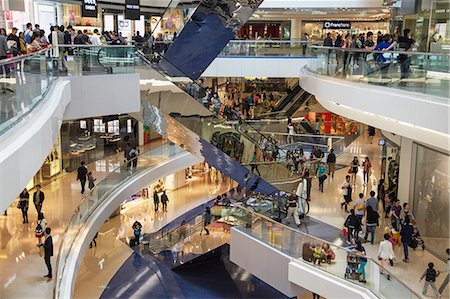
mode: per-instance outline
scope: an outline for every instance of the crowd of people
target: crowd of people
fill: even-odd
[[[352,34],[348,33],[344,35],[339,34],[334,41],[331,37],[331,33],[327,33],[322,46],[333,47],[344,49],[362,49],[370,51],[388,51],[392,50],[405,51],[412,51],[414,47],[418,46],[417,42],[411,37],[411,30],[406,28],[402,34],[397,33],[391,34],[383,34],[378,30],[376,42],[374,39],[374,33],[370,31],[365,34]],[[347,74],[350,69],[357,69],[365,65],[366,74],[371,73],[371,69],[367,63],[373,60],[379,68],[382,78],[387,78],[389,67],[393,59],[381,53],[373,53],[344,51],[336,53],[337,65],[343,65],[342,74]],[[409,70],[411,62],[411,57],[407,54],[401,54],[397,56],[397,61],[400,66],[401,79],[406,79],[409,75]],[[405,82],[400,83],[405,85]]]

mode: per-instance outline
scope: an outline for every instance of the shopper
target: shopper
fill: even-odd
[[[368,126],[368,138],[371,145],[373,142],[373,141],[375,134],[375,128],[371,126]]]
[[[317,170],[317,176],[319,183],[319,189],[323,194],[323,190],[324,182],[327,178],[327,177],[325,174],[326,170],[326,166],[325,166],[324,162],[320,162],[319,166]]]
[[[79,180],[81,185],[81,194],[84,194],[85,190],[85,185],[86,183],[88,170],[87,169],[84,161],[81,161],[79,168],[78,166],[77,175],[77,180]]]
[[[350,167],[351,179],[352,177],[351,182],[353,184],[357,183],[356,182],[356,175],[358,171],[359,163],[358,159],[355,155],[352,161]]]
[[[376,55],[376,60],[380,70],[382,79],[387,79],[388,72],[390,64],[390,60],[386,58],[384,54],[378,53]],[[380,51],[384,50],[385,51],[391,46],[392,42],[391,43],[392,37],[388,34],[387,34],[383,36],[382,41],[383,42],[378,43],[376,47],[373,49],[376,51]]]
[[[301,224],[298,211],[298,202],[297,197],[295,194],[291,194],[287,201],[287,206],[288,206],[286,218],[285,219],[287,224],[290,224],[290,219],[293,215],[295,223],[298,227],[301,225]]]
[[[374,211],[378,212],[378,206],[379,200],[374,196],[376,195],[374,191],[372,190],[370,193],[370,197],[366,202],[366,207],[371,206],[373,210]]]
[[[135,221],[132,227],[133,231],[134,239],[134,241],[130,241],[130,242],[131,247],[135,247],[132,245],[139,245],[140,243],[140,237],[142,228],[142,224],[138,221]]]
[[[365,267],[367,263],[367,258],[363,257],[366,256],[366,251],[360,240],[356,240],[355,245],[356,243],[356,245],[353,251],[354,252],[359,255],[359,266],[357,270],[357,273],[361,275],[363,277],[359,278],[359,282],[366,283],[366,276]]]
[[[211,212],[210,207],[206,207],[205,209],[204,216],[204,225],[201,231],[200,232],[200,236],[202,233],[204,229],[206,233],[206,235],[208,235],[210,234],[208,229],[207,227],[211,222],[212,216]]]
[[[184,240],[186,238],[187,230],[187,226],[186,221],[183,220],[179,228],[179,236],[178,240],[181,241],[179,240]]]
[[[252,159],[250,164],[251,168],[251,172],[253,173],[255,169],[258,174],[258,176],[261,176],[260,172],[258,168],[258,158],[256,150],[253,153]]]
[[[391,224],[394,229],[398,231],[400,228],[400,216],[402,208],[401,207],[398,199],[394,199],[392,200],[391,213]]]
[[[411,38],[411,30],[407,28],[406,27],[403,31],[403,36],[398,36],[397,40],[398,46],[398,50],[407,52],[408,51],[412,51],[412,47],[416,44],[415,40]],[[406,85],[407,81],[402,81],[403,79],[407,79],[409,76],[409,72],[411,61],[411,56],[410,56],[406,54],[400,54],[398,57],[398,61],[400,64],[401,80],[400,84],[402,85]]]
[[[97,244],[96,240],[98,236],[98,232],[97,232],[94,237],[89,246],[89,248],[92,248],[93,247],[93,243],[96,248]]]
[[[287,142],[288,144],[292,144],[294,143],[294,139],[295,129],[292,123],[290,123],[287,125],[288,133],[287,138]]]
[[[401,228],[400,234],[404,252],[404,257],[403,262],[407,263],[408,261],[409,263],[408,252],[408,247],[411,243],[413,240],[413,227],[410,223],[410,220],[407,216]]]
[[[336,156],[333,149],[330,149],[330,151],[327,157],[328,175],[332,177],[334,177],[335,167],[336,160]]]
[[[372,166],[368,157],[366,157],[362,165],[363,167],[363,186],[366,186],[368,183],[371,170],[371,168]]]
[[[131,164],[130,151],[131,153],[132,148],[130,143],[127,143],[124,152],[124,162],[128,163],[127,164],[127,170],[129,170],[130,169],[132,165]]]
[[[348,212],[348,205],[352,200],[351,201],[351,196],[352,190],[350,180],[351,180],[349,175],[347,175],[343,184],[341,188],[343,191],[344,202],[341,203],[341,208],[342,210],[345,206],[345,212],[349,213]]]
[[[91,191],[94,188],[96,179],[97,178],[93,177],[92,172],[88,172],[87,174],[88,186]]]
[[[33,33],[32,29],[32,25],[31,23],[27,23],[26,25],[26,29],[24,35],[24,39],[27,44],[29,44],[31,39],[31,37]]]
[[[102,41],[101,43],[99,32],[98,29],[94,29],[93,34],[89,39],[90,43],[93,45],[91,46],[100,46],[102,45]]]
[[[41,191],[41,185],[39,184],[36,185],[36,190],[33,195],[33,202],[36,209],[38,215],[41,213],[42,207],[45,197],[44,192]]]
[[[334,46],[333,45],[333,42],[331,38],[331,34],[329,31],[326,35],[326,37],[323,42],[323,46],[330,47]]]
[[[367,206],[366,221],[366,230],[364,238],[367,242],[369,234],[371,235],[371,241],[370,241],[372,245],[374,244],[376,228],[377,228],[379,221],[379,215],[376,210],[375,212],[370,204]]]
[[[39,213],[38,216],[37,225],[35,229],[35,237],[39,238],[38,239],[38,244],[42,243],[42,238],[44,235],[47,224],[47,220],[45,218],[43,213]]]
[[[131,162],[131,167],[134,169],[138,168],[137,167],[139,152],[139,151],[136,146],[134,146],[129,153],[129,155]]]
[[[359,221],[360,225],[362,224],[362,221],[365,214],[366,208],[366,204],[364,199],[363,198],[363,193],[359,193],[358,198],[355,202],[354,205],[355,214],[357,217]],[[356,234],[358,235],[360,230],[361,231],[362,231],[362,227],[361,226],[359,226]]]
[[[385,192],[384,179],[380,179],[378,184],[377,191],[377,199],[379,203],[381,200],[383,211],[384,215],[385,213],[385,218],[388,218],[386,203],[385,198]]]
[[[382,268],[385,268],[386,266],[387,261],[393,260],[395,257],[392,244],[389,240],[390,236],[389,234],[384,234],[384,240],[379,244],[378,257],[380,261]],[[390,280],[390,275],[384,272],[385,271],[380,271],[381,274],[387,274],[387,279]]]
[[[154,211],[157,212],[158,212],[159,206],[159,202],[160,202],[157,190],[155,189],[153,194],[154,206]]]
[[[360,227],[360,223],[358,217],[356,217],[354,209],[351,209],[350,212],[344,223],[344,226],[347,230],[348,243],[351,244],[358,239],[358,228]]]
[[[408,203],[404,203],[403,206],[402,210],[400,212],[400,222],[401,224],[405,223],[406,218],[409,218],[411,224],[412,223],[415,221],[415,218],[410,210],[410,207]]]
[[[22,211],[23,223],[28,223],[28,216],[29,198],[29,194],[27,189],[25,187],[24,189],[20,195],[19,198],[19,202],[18,206],[21,210]]]
[[[48,274],[43,277],[48,277],[48,281],[51,281],[52,277],[52,273],[51,258],[53,255],[53,245],[51,233],[51,229],[52,228],[48,227],[45,230],[45,238],[44,242],[37,245],[39,247],[43,247],[44,253],[44,259],[48,270]]]
[[[428,262],[428,267],[423,274],[419,281],[421,282],[425,277],[425,281],[424,286],[422,290],[422,295],[426,296],[427,294],[428,288],[430,285],[434,292],[436,297],[440,298],[442,296],[441,295],[438,291],[435,285],[436,278],[438,277],[440,273],[434,269],[434,263],[430,262],[429,264]]]
[[[163,212],[167,212],[167,204],[169,201],[168,196],[166,194],[166,190],[163,190],[163,192],[161,196],[161,200]]]

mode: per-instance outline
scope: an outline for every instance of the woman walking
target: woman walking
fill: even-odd
[[[21,210],[22,211],[23,223],[28,223],[28,216],[29,198],[29,194],[27,189],[25,187],[24,189],[20,195],[20,200],[18,206]]]
[[[356,175],[358,171],[359,164],[359,160],[358,159],[355,155],[351,163],[350,170],[351,176],[351,180],[352,184],[355,184],[356,182]]]
[[[362,165],[363,167],[363,186],[366,186],[368,183],[369,178],[370,174],[371,168],[372,167],[370,161],[368,157],[366,157]]]

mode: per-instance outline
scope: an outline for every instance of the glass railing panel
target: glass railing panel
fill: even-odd
[[[142,153],[136,158],[137,166],[130,168],[134,161],[126,162],[122,162],[119,167],[115,168],[111,173],[97,184],[85,197],[74,213],[63,235],[56,267],[57,271],[55,289],[56,298],[60,298],[59,294],[61,285],[61,280],[65,272],[66,262],[71,252],[73,245],[79,234],[84,227],[85,222],[100,205],[104,203],[108,198],[108,194],[119,186],[125,184],[128,180],[144,171],[161,163],[182,152],[182,149],[173,145],[165,144],[157,148]]]
[[[160,80],[168,80],[181,89],[181,93],[176,90],[169,92],[162,92],[157,95],[158,99],[148,100],[164,112],[168,113],[182,124],[241,163],[249,169],[255,147],[258,147],[258,141],[269,137],[258,133],[251,125],[246,123],[242,118],[236,115],[236,111],[225,105],[219,100],[212,100],[207,98],[210,91],[189,78],[171,77],[167,75]],[[273,161],[266,167],[260,169],[261,177],[269,182],[272,180],[279,180],[293,177],[297,175],[292,173],[284,165],[279,163],[279,158],[285,156],[282,149],[276,147],[278,154],[277,161]],[[141,56],[145,65],[140,70],[145,73],[145,68],[151,65],[142,54],[137,54]],[[259,163],[264,163],[258,151]],[[250,131],[256,132],[254,136],[246,133]],[[155,72],[151,68],[148,72]],[[233,141],[232,145],[229,141]]]
[[[51,50],[49,49],[13,58],[0,61],[0,119],[0,135],[10,128],[32,110],[45,96],[53,82],[57,79],[57,75],[52,72],[53,68],[52,61],[50,54]]]
[[[317,74],[339,78],[351,81],[383,86],[440,97],[445,101],[450,97],[450,54],[446,54],[419,52],[385,51],[371,51],[360,49],[347,49],[310,45],[311,53],[318,58],[308,61],[308,69]]]
[[[237,206],[229,213],[234,217],[238,218],[242,224],[234,228],[260,240],[272,247],[290,256],[300,262],[304,262],[314,266],[320,271],[324,271],[336,277],[344,279],[369,290],[378,297],[383,298],[420,298],[416,293],[409,288],[387,270],[382,268],[377,262],[366,256],[361,256],[354,252],[352,247],[346,248],[325,241],[315,237],[293,229],[260,214],[252,212],[246,208]],[[356,271],[361,263],[366,259],[366,283],[362,283],[358,282]],[[381,270],[384,274],[380,274]],[[389,273],[389,280],[387,276]]]
[[[323,42],[294,40],[231,40],[225,47],[219,55],[220,56],[279,56],[304,57],[311,56],[310,50],[306,45],[321,45]]]

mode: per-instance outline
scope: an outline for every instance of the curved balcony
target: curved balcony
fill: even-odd
[[[325,108],[333,112],[405,137],[420,141],[446,150],[449,142],[448,116],[450,112],[450,54],[441,54],[418,52],[386,51],[370,51],[359,49],[345,49],[330,47],[310,46],[311,51],[318,58],[308,61],[308,65],[301,70],[301,79],[300,84],[305,90],[314,95]]]

